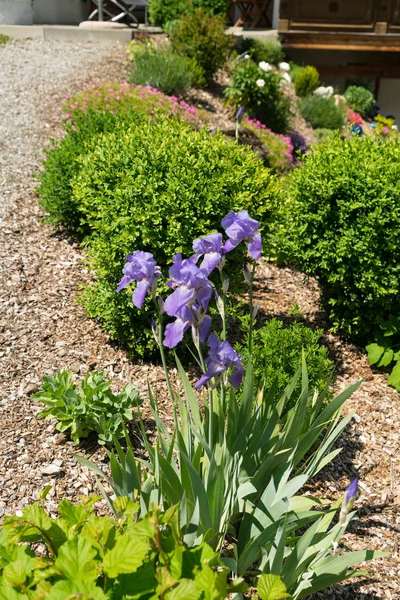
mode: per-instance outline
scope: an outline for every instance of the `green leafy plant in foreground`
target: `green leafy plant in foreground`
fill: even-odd
[[[382,321],[379,325],[379,330],[376,336],[376,341],[366,346],[369,363],[379,367],[387,368],[391,365],[392,369],[388,379],[388,384],[400,391],[400,318],[391,315],[388,321]]]
[[[139,505],[126,498],[118,498],[115,502],[118,519],[106,516],[98,517],[93,513],[93,505],[98,497],[84,499],[77,506],[63,499],[58,506],[58,519],[52,519],[38,503],[25,508],[21,516],[6,517],[0,532],[0,600],[108,600],[154,600],[159,597],[168,600],[224,600],[235,587],[229,588],[227,584],[227,570],[223,568],[216,553],[205,542],[191,549],[182,541],[179,530],[179,512],[176,506],[163,514],[155,508],[142,519],[136,517]]]
[[[87,373],[78,390],[72,379],[72,372],[64,371],[54,376],[44,377],[43,389],[33,396],[34,399],[47,405],[39,414],[39,417],[55,418],[58,420],[57,429],[62,432],[69,431],[73,441],[77,443],[91,432],[97,432],[99,444],[111,443],[114,438],[118,439],[123,437],[123,423],[129,423],[140,415],[136,410],[142,401],[137,390],[129,382],[120,394],[115,394],[110,390],[111,380],[105,380],[105,373],[99,372]]]
[[[0,34],[0,45],[8,43],[11,39],[9,36],[2,34]]]

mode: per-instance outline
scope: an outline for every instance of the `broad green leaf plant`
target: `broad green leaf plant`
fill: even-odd
[[[193,242],[193,257],[184,260],[180,254],[174,257],[167,286],[174,291],[164,299],[156,290],[161,271],[149,252],[136,251],[128,257],[118,291],[137,283],[131,300],[139,310],[149,294],[159,318],[152,322],[153,333],[161,353],[173,413],[174,427],[170,431],[159,407],[158,399],[149,386],[149,399],[158,437],[154,447],[148,439],[143,422],[141,428],[147,458],[136,458],[127,434],[125,450],[115,439],[115,450],[109,453],[111,476],[108,482],[117,497],[125,496],[140,504],[139,514],[144,518],[156,503],[167,511],[180,504],[179,528],[185,543],[191,548],[206,541],[230,570],[233,578],[261,576],[259,586],[260,598],[302,598],[342,580],[361,574],[351,566],[383,555],[372,551],[344,552],[336,548],[354,513],[350,511],[357,492],[357,479],[352,482],[343,501],[328,507],[323,500],[302,494],[303,487],[341,452],[331,448],[352,417],[352,413],[341,417],[342,405],[360,383],[353,385],[333,399],[327,400],[327,387],[321,392],[310,390],[305,359],[283,393],[277,394],[277,378],[267,393],[255,387],[252,365],[253,324],[258,308],[253,306],[253,282],[256,264],[261,254],[261,237],[258,232],[259,223],[249,217],[247,211],[231,212],[221,221],[227,238],[216,232]],[[242,242],[248,246],[251,267],[245,266],[245,277],[249,290],[250,328],[248,338],[249,349],[246,370],[242,364],[242,358],[227,341],[228,278],[224,272],[225,256]],[[183,394],[173,388],[165,361],[164,346],[175,348],[183,339],[186,331],[191,331],[194,351],[202,375],[194,386],[177,358],[176,362],[182,384]],[[220,338],[209,332],[212,323],[207,311],[213,295],[221,317]],[[103,478],[105,473],[85,459],[78,458]],[[209,354],[204,358],[203,345],[207,339]],[[114,501],[107,495],[111,507],[117,515]]]
[[[57,519],[51,519],[39,502],[23,509],[22,516],[6,517],[0,532],[0,600],[67,600],[157,600],[224,600],[236,586],[227,587],[226,571],[218,556],[205,542],[191,549],[182,541],[179,528],[179,511],[176,505],[162,514],[159,509],[154,509],[140,520],[137,514],[140,505],[125,497],[116,498],[114,505],[118,513],[118,519],[107,516],[96,517],[92,507],[99,497],[83,498],[81,504],[75,505],[66,500],[60,501]]]

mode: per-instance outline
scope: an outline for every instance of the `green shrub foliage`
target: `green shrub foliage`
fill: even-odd
[[[316,95],[311,95],[300,100],[299,107],[300,112],[304,119],[314,128],[331,129],[329,130],[341,129],[344,124],[344,112],[342,106],[337,106],[333,98],[327,98]]]
[[[272,64],[276,66],[284,60],[285,55],[281,45],[274,41],[270,41],[264,42],[260,40],[252,38],[243,38],[241,45],[241,52],[248,52],[253,60],[258,63],[263,61]]]
[[[120,83],[112,82],[96,86],[92,86],[68,99],[64,108],[70,120],[65,122],[66,134],[61,141],[52,140],[51,147],[47,150],[43,168],[39,175],[40,184],[37,190],[42,207],[48,214],[46,220],[54,225],[62,224],[69,233],[78,234],[83,237],[88,232],[81,222],[81,214],[72,194],[71,181],[79,171],[81,164],[79,157],[89,151],[96,142],[97,136],[104,132],[111,132],[118,128],[146,119],[156,120],[160,115],[166,114],[194,125],[199,123],[195,108],[173,97],[169,97],[154,89]]]
[[[317,70],[314,66],[306,66],[296,72],[294,79],[294,83],[295,89],[297,96],[301,97],[305,97],[312,93],[316,88],[320,85],[319,74]]]
[[[237,63],[232,72],[232,84],[224,90],[224,94],[228,101],[234,106],[236,111],[239,106],[243,106],[246,110],[249,116],[259,121],[274,132],[279,133],[285,133],[288,127],[288,122],[290,114],[290,101],[282,92],[280,75],[271,71],[265,72],[257,65],[253,61],[244,59]],[[257,83],[260,79],[264,82],[261,87]]]
[[[43,169],[39,175],[40,184],[37,190],[42,208],[48,213],[47,221],[55,225],[63,224],[64,228],[71,233],[84,233],[80,226],[81,216],[79,210],[72,196],[71,180],[80,169],[79,156],[87,151],[100,133],[114,130],[117,123],[123,121],[123,116],[117,116],[108,111],[100,112],[89,110],[84,113],[77,112],[74,125],[70,122],[65,123],[66,135],[61,141],[52,140],[50,149],[46,150],[46,158],[43,164]],[[130,122],[137,117],[130,111],[125,114],[126,121]]]
[[[160,49],[143,46],[142,50],[134,53],[132,63],[132,71],[130,77],[130,81],[135,84],[146,86],[150,86],[170,95],[181,96],[185,94],[194,85],[202,85],[204,81],[203,71],[193,59],[181,56],[171,51],[169,47]]]
[[[294,175],[293,185],[289,189],[286,224],[281,242],[303,271],[318,278],[331,322],[338,328],[362,341],[370,341],[375,322],[379,319],[385,319],[391,314],[400,315],[400,265],[398,261],[400,225],[400,147],[397,140],[378,140],[371,137],[341,140],[338,134],[324,144],[319,145]]]
[[[218,15],[225,19],[227,14],[228,9],[231,2],[230,0],[151,0],[150,5],[150,19],[153,24],[164,26],[179,19],[184,16],[190,15],[195,8],[200,8],[209,16],[213,16]]]
[[[277,201],[278,183],[253,152],[229,140],[219,133],[211,137],[207,130],[197,131],[181,122],[164,119],[155,124],[147,121],[134,127],[98,137],[96,148],[83,158],[83,166],[73,185],[74,199],[87,229],[92,232],[87,241],[92,267],[96,271],[97,283],[87,291],[85,303],[90,314],[101,319],[113,338],[118,338],[140,354],[145,354],[154,347],[153,337],[148,327],[148,317],[135,311],[128,293],[117,294],[115,290],[121,277],[126,255],[139,248],[153,252],[159,266],[166,266],[176,252],[181,251],[187,255],[192,252],[192,240],[219,227],[221,219],[231,209],[247,209],[261,221],[264,233],[268,233],[268,224]],[[235,273],[241,273],[241,257],[239,252],[236,257]]]
[[[101,372],[87,373],[78,390],[72,380],[72,373],[68,371],[58,372],[55,376],[44,377],[42,390],[32,397],[47,406],[39,413],[39,417],[55,418],[58,420],[57,429],[62,432],[69,431],[73,441],[77,443],[92,432],[97,432],[99,444],[111,443],[114,437],[118,439],[124,436],[123,424],[133,421],[139,414],[136,410],[141,403],[138,390],[128,383],[120,394],[115,394],[110,390],[111,380],[105,380],[105,373]]]
[[[375,104],[375,99],[371,91],[363,87],[359,86],[351,86],[346,89],[344,96],[347,103],[351,109],[361,114],[364,118],[368,116]]]
[[[281,320],[273,319],[253,332],[253,364],[255,381],[258,389],[263,386],[267,394],[278,376],[277,391],[278,396],[283,393],[285,388],[301,365],[302,359],[302,351],[304,351],[308,369],[309,385],[311,392],[316,389],[320,392],[329,384],[333,371],[334,366],[328,355],[328,349],[319,343],[324,330],[318,329],[314,331],[301,323],[296,323],[285,327]],[[240,346],[240,354],[248,356],[247,344]],[[299,381],[294,393],[301,394],[301,382]]]
[[[222,566],[216,553],[205,543],[189,549],[179,534],[179,514],[177,506],[163,514],[155,509],[144,518],[138,519],[139,502],[134,502],[126,497],[117,498],[114,503],[117,510],[115,517],[95,516],[92,505],[100,497],[89,497],[76,506],[67,500],[62,500],[59,505],[57,519],[52,519],[38,502],[23,509],[22,516],[6,517],[0,532],[0,600],[38,599],[59,600],[73,599],[92,600],[125,600],[129,598],[140,600],[149,600],[153,598],[202,600],[206,598],[203,592],[207,589],[207,599],[224,600],[230,592],[227,583],[227,569]]]
[[[200,8],[193,11],[190,16],[182,18],[173,28],[170,36],[172,48],[176,53],[194,60],[203,71],[204,77],[207,81],[211,80],[218,69],[224,65],[232,50],[233,46],[233,36],[225,34],[224,18],[218,16],[210,17]]]

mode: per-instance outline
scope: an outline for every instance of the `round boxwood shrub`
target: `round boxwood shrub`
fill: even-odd
[[[296,72],[294,79],[294,83],[295,89],[297,96],[302,98],[307,96],[313,92],[320,84],[319,78],[319,74],[317,70],[314,66],[306,66]]]
[[[342,107],[336,105],[334,99],[315,95],[311,95],[300,100],[299,105],[299,109],[300,113],[303,117],[313,128],[333,129],[341,129],[344,124],[344,112]]]
[[[373,94],[367,89],[363,87],[359,86],[349,86],[344,94],[345,99],[350,108],[358,113],[363,117],[367,117],[373,108],[375,104],[375,100]]]
[[[255,380],[258,388],[264,386],[265,394],[269,391],[277,377],[277,397],[282,394],[301,364],[303,351],[305,356],[308,373],[310,391],[316,389],[320,392],[331,382],[334,369],[334,364],[329,358],[328,348],[319,343],[323,333],[322,329],[313,330],[301,323],[296,323],[286,326],[279,319],[272,319],[253,332],[253,366]],[[246,364],[248,349],[246,345],[238,344],[237,348],[245,357],[244,364]],[[294,397],[301,394],[302,381],[298,381]]]
[[[327,308],[333,325],[360,342],[367,340],[377,320],[391,314],[400,315],[400,146],[397,140],[382,140],[369,137],[342,140],[337,134],[324,144],[318,145],[305,160],[303,167],[295,172],[285,209],[286,217],[281,246],[296,264],[306,273],[317,277],[322,289],[322,300]]]
[[[234,42],[233,36],[225,33],[225,23],[223,18],[219,16],[209,17],[203,9],[197,8],[190,15],[179,20],[173,28],[170,37],[172,49],[176,53],[194,60],[203,71],[205,80],[210,81],[218,69],[222,67],[225,63],[232,50]]]
[[[231,141],[220,133],[210,136],[207,130],[195,131],[188,124],[168,119],[160,119],[159,123],[145,122],[130,128],[99,136],[94,150],[83,158],[82,167],[73,184],[74,200],[77,204],[87,227],[92,233],[87,239],[91,264],[96,273],[97,283],[85,293],[85,303],[90,314],[101,319],[112,337],[120,340],[138,354],[147,354],[154,346],[147,316],[154,311],[152,306],[140,312],[132,306],[129,292],[116,293],[115,289],[121,277],[126,255],[136,249],[142,249],[153,253],[159,265],[165,267],[170,264],[172,256],[179,251],[189,256],[192,252],[192,241],[220,227],[221,218],[230,210],[248,209],[250,214],[261,221],[263,234],[268,233],[268,224],[278,202],[278,181],[262,164],[254,152]],[[241,272],[243,256],[239,252],[229,254],[233,274]]]

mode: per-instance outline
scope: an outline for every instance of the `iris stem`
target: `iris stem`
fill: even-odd
[[[169,373],[166,360],[165,353],[162,341],[163,333],[163,320],[161,312],[159,308],[158,304],[154,298],[154,302],[158,316],[159,329],[157,342],[159,347],[160,354],[164,371],[167,387],[172,405],[175,426],[178,427],[177,418],[175,402],[175,397],[170,380]]]
[[[253,322],[254,321],[253,316],[253,284],[256,266],[256,262],[254,260],[253,264],[250,278],[249,287],[249,299],[250,317],[249,336],[248,341],[248,345],[249,353],[251,356],[252,344]]]

